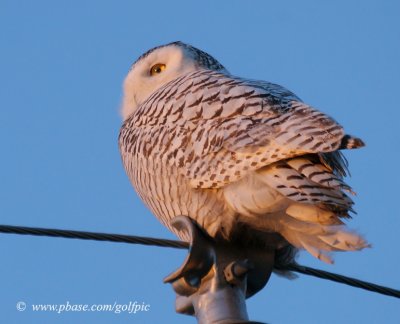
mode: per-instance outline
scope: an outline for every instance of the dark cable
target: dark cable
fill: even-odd
[[[189,248],[189,244],[185,242],[173,240],[137,236],[80,231],[66,230],[43,228],[24,227],[18,226],[0,225],[0,233],[42,236],[59,237],[88,240],[105,241],[147,245],[152,246],[167,247],[183,249]],[[276,270],[284,270],[298,272],[303,274],[325,279],[344,284],[389,296],[400,298],[400,291],[390,288],[374,284],[356,279],[333,273],[296,264],[291,264],[285,266],[275,265]]]
[[[297,264],[290,264],[284,267],[276,266],[276,269],[281,270],[292,271],[319,278],[329,280],[358,288],[397,298],[400,298],[400,290],[395,289],[371,283],[357,279],[341,275],[318,269],[313,268]]]
[[[0,225],[0,233],[2,233],[42,236],[59,237],[74,239],[76,239],[118,242],[125,243],[146,245],[163,247],[167,247],[183,249],[187,249],[190,245],[188,243],[180,241],[147,237],[135,236],[116,234],[99,233],[82,231],[65,230],[45,228],[39,228],[16,226]]]

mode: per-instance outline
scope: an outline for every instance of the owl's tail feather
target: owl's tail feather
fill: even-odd
[[[281,218],[281,225],[283,225],[283,229],[281,233],[287,241],[296,247],[301,248],[306,250],[315,257],[327,263],[333,263],[333,260],[329,252],[338,251],[354,251],[369,247],[369,244],[359,235],[346,229],[345,225],[323,225],[320,223],[309,222],[297,219],[296,219],[288,215]]]
[[[345,135],[342,139],[339,149],[355,149],[360,148],[365,146],[365,144],[360,138],[354,137],[350,135]]]

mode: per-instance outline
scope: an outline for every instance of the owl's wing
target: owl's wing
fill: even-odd
[[[151,95],[126,122],[129,126],[138,129],[141,145],[147,145],[149,150],[157,153],[162,160],[177,167],[181,174],[190,180],[190,184],[195,188],[217,188],[240,179],[250,171],[255,170],[280,160],[309,153],[321,153],[332,152],[342,148],[351,148],[355,139],[345,135],[342,127],[330,117],[305,104],[297,97],[285,88],[271,83],[242,79],[212,71],[197,71],[172,81]],[[145,142],[143,134],[147,134]]]

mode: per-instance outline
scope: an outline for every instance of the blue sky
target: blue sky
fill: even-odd
[[[311,105],[333,116],[352,134],[362,137],[368,145],[364,149],[347,153],[352,175],[348,182],[357,191],[356,208],[358,213],[350,223],[351,227],[364,234],[374,247],[359,253],[337,254],[335,266],[326,265],[303,253],[299,259],[300,263],[400,289],[399,271],[398,230],[400,223],[398,197],[400,147],[399,143],[400,27],[400,7],[397,1],[239,1],[16,1],[0,0],[0,148],[0,223],[5,224],[96,231],[172,238],[143,205],[132,189],[122,167],[117,146],[122,81],[131,63],[143,52],[154,46],[177,40],[185,41],[212,54],[235,75],[267,80],[286,86]],[[49,238],[28,237],[0,234],[0,322],[8,323],[195,323],[194,318],[175,314],[173,288],[162,283],[162,278],[179,266],[186,252],[171,249]],[[302,275],[291,281],[273,276],[266,288],[247,302],[250,319],[275,323],[400,323],[399,300]],[[135,314],[98,312],[38,313],[28,308],[33,304],[127,304],[131,302],[150,304],[149,311]],[[18,301],[26,302],[28,309],[21,313],[15,309]]]

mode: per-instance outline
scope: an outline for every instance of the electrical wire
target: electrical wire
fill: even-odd
[[[354,287],[389,296],[397,298],[400,298],[400,290],[398,290],[391,288],[375,284],[357,279],[334,273],[301,265],[297,264],[290,264],[284,267],[277,266],[275,267],[279,270],[293,271],[307,275],[348,285]]]
[[[188,249],[190,245],[186,242],[173,240],[154,238],[149,237],[135,236],[116,234],[112,234],[93,232],[80,231],[45,228],[28,227],[4,225],[0,225],[0,233],[41,236],[60,237],[66,238],[87,240],[106,241],[135,244],[147,245],[152,246],[167,247],[183,249]]]
[[[137,244],[152,246],[176,248],[181,249],[188,249],[190,244],[181,241],[138,236],[92,232],[43,228],[15,226],[5,225],[0,225],[0,233],[41,236],[58,237],[76,239],[118,242],[122,243]],[[357,279],[329,272],[297,264],[290,264],[285,266],[277,265],[274,267],[278,270],[283,270],[292,271],[340,283],[396,298],[400,298],[400,290],[398,290],[378,285]]]

